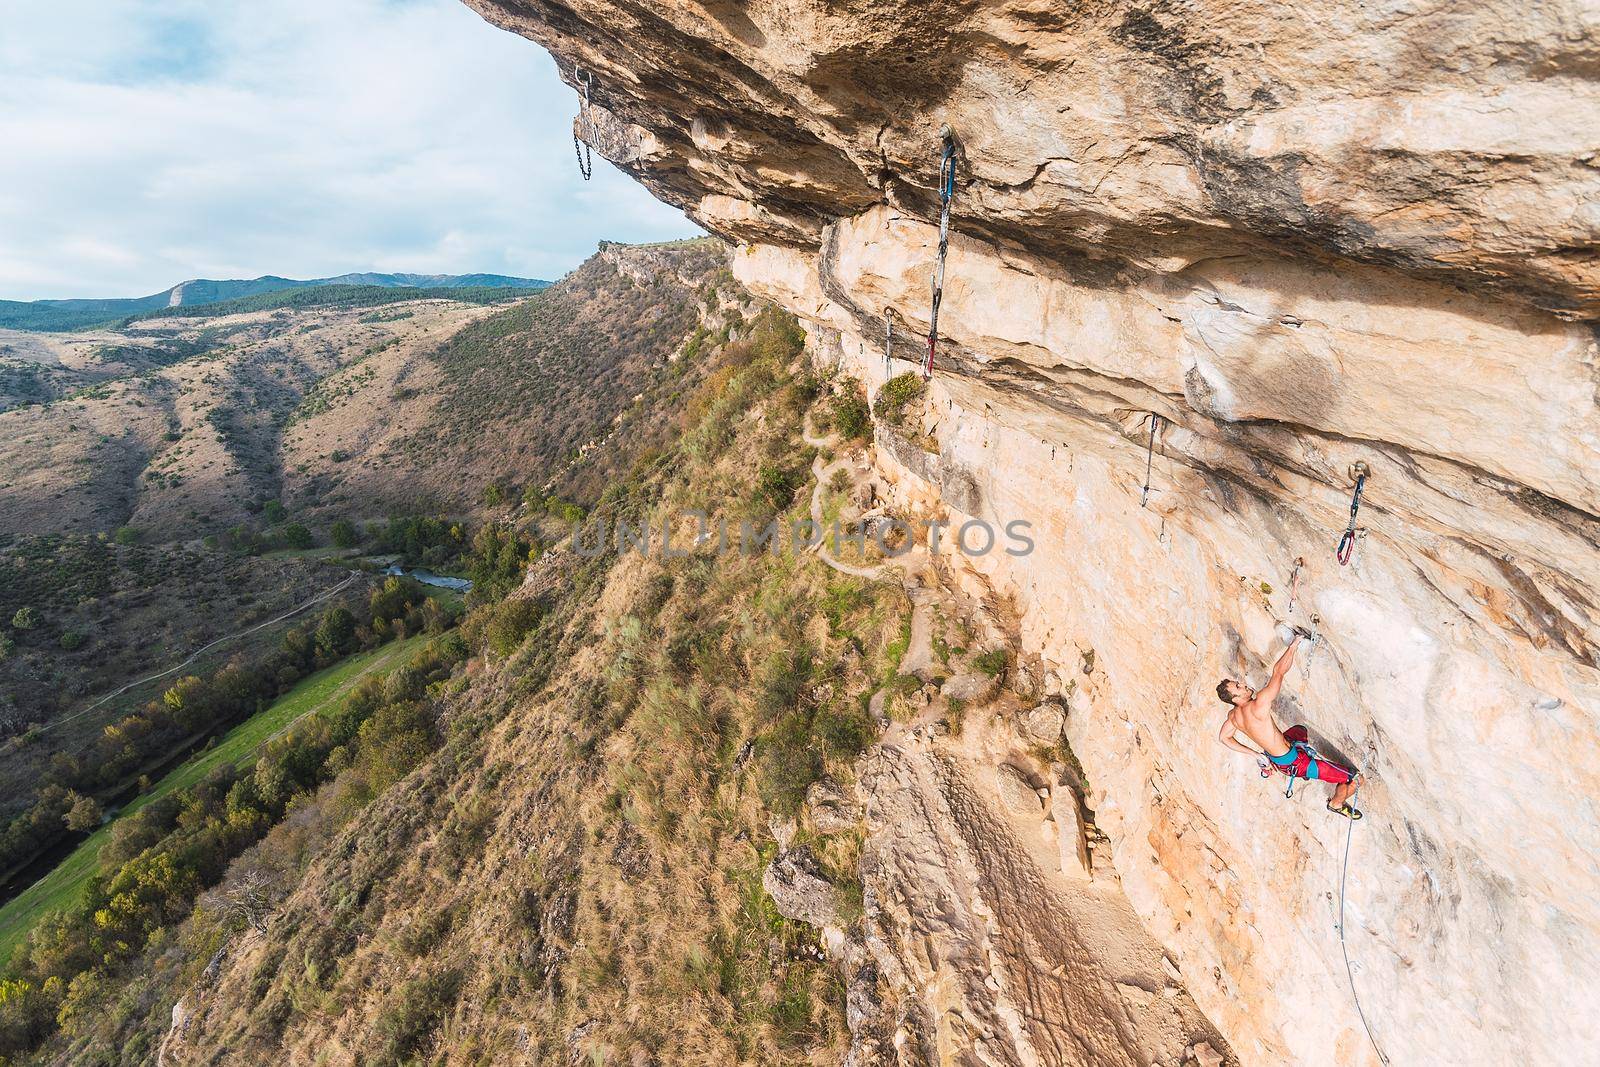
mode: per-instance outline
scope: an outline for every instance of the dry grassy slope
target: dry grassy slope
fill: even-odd
[[[509,661],[481,663],[445,704],[445,741],[437,757],[386,794],[312,861],[266,933],[231,944],[214,980],[198,976],[204,955],[161,967],[172,986],[148,1019],[157,1026],[176,992],[187,992],[166,1062],[547,1063],[588,1055],[607,1062],[833,1062],[847,1041],[839,981],[822,961],[815,933],[782,918],[760,888],[773,806],[788,812],[823,759],[841,776],[866,737],[864,704],[896,642],[906,602],[897,588],[841,579],[814,561],[789,558],[582,561],[562,550],[543,558],[517,596],[543,604],[546,621]],[[753,491],[762,465],[804,463],[796,450],[801,394],[760,368],[738,379],[712,376],[710,412],[673,455],[651,465],[612,506],[636,517],[655,499],[664,513],[708,506],[733,518],[767,513]],[[839,878],[854,868],[860,835],[848,832],[816,846]]]
[[[611,244],[550,290],[507,308],[422,300],[374,309],[327,307],[259,312],[215,318],[146,320],[115,334],[0,336],[0,534],[95,532],[132,524],[154,540],[186,539],[249,521],[262,500],[280,499],[313,527],[340,517],[380,518],[393,511],[470,510],[490,481],[519,485],[556,476],[574,454],[608,430],[698,327],[736,297],[720,244],[698,241],[645,249]]]
[[[0,412],[0,491],[7,505],[0,514],[0,535],[46,532],[94,532],[132,524],[156,539],[184,538],[221,529],[251,517],[248,504],[279,496],[282,480],[278,439],[282,423],[318,381],[385,343],[406,351],[434,346],[493,309],[438,300],[385,307],[384,314],[410,311],[408,319],[362,323],[368,309],[332,308],[259,312],[213,319],[163,319],[137,323],[86,352],[75,336],[42,340],[93,370],[80,372],[87,383],[53,405],[36,404]],[[171,353],[146,361],[146,351]]]
[[[714,286],[720,277],[729,297],[737,289],[725,269],[725,250],[710,240],[659,248],[611,245],[535,298],[474,321],[434,346],[399,346],[347,366],[317,384],[286,433],[283,454],[286,501],[294,511],[381,516],[390,507],[472,508],[488,483],[541,484],[561,472],[571,457],[610,428],[683,347],[687,336],[721,305]]]

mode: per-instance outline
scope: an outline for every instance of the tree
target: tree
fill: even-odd
[[[315,643],[318,655],[324,662],[330,662],[345,654],[350,649],[355,637],[356,622],[352,613],[344,607],[334,607],[323,613],[315,632]]]
[[[287,516],[287,512],[283,504],[279,501],[274,499],[266,502],[263,507],[263,516],[269,525],[277,525],[283,522]]]
[[[103,813],[101,806],[95,797],[72,793],[73,801],[65,816],[64,821],[69,830],[76,832],[89,832],[99,827],[102,821]]]
[[[142,537],[142,531],[132,526],[125,525],[118,528],[115,533],[114,538],[117,544],[126,546],[138,543]]]
[[[32,630],[38,623],[37,615],[31,606],[21,606],[14,614],[10,624],[19,631]]]
[[[343,549],[355,548],[360,542],[360,535],[354,524],[347,520],[340,519],[333,524],[330,531],[330,538],[334,546]]]
[[[497,483],[490,483],[483,489],[483,501],[486,506],[492,507],[501,505],[505,500],[505,490]]]
[[[206,903],[225,917],[242,923],[263,934],[267,932],[267,920],[272,910],[275,882],[273,875],[259,868],[251,867],[238,872],[226,885],[207,897]]]
[[[314,540],[308,528],[300,523],[292,523],[283,528],[282,535],[284,543],[289,547],[295,549],[307,549],[313,547]]]

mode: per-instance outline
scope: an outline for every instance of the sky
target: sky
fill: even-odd
[[[191,278],[324,277],[353,271],[488,272],[554,279],[578,264],[601,240],[650,241],[693,235],[693,224],[596,156],[593,181],[580,179],[570,137],[576,98],[538,45],[493,27],[457,0],[0,0],[0,299],[139,296]]]

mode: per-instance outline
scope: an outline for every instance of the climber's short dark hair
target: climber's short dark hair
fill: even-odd
[[[1234,680],[1225,678],[1217,685],[1216,690],[1217,694],[1222,701],[1226,704],[1232,705],[1234,702],[1230,695],[1229,688],[1234,684]]]

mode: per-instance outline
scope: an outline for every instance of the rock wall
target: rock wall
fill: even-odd
[[[877,458],[905,507],[1035,526],[1034,553],[957,559],[970,591],[1012,607],[1019,652],[1071,706],[1067,730],[1128,895],[1204,1010],[1246,1063],[1377,1062],[1350,995],[1352,983],[1389,1063],[1585,1062],[1600,1058],[1600,1020],[1585,1007],[1600,993],[1600,554],[1599,159],[1600,17],[1592,5],[1436,0],[1355,6],[1325,2],[898,3],[468,0],[488,17],[593,74],[599,149],[655,192],[736,243],[735,274],[812,323],[819,357],[874,387],[920,360],[937,235],[932,224],[940,124],[957,133],[958,181],[937,365],[918,445],[883,434]],[[1323,786],[1283,793],[1217,742],[1219,677],[1261,679],[1281,648],[1274,623],[1315,618],[1322,637],[1277,710],[1368,771],[1346,884],[1348,973],[1336,928],[1346,825],[1323,811]],[[1372,470],[1353,565],[1333,561],[1358,462]],[[1159,415],[1149,507],[1140,507],[1151,413]],[[882,351],[886,308],[898,324],[892,362]],[[1306,560],[1294,609],[1288,591],[1295,558]]]

